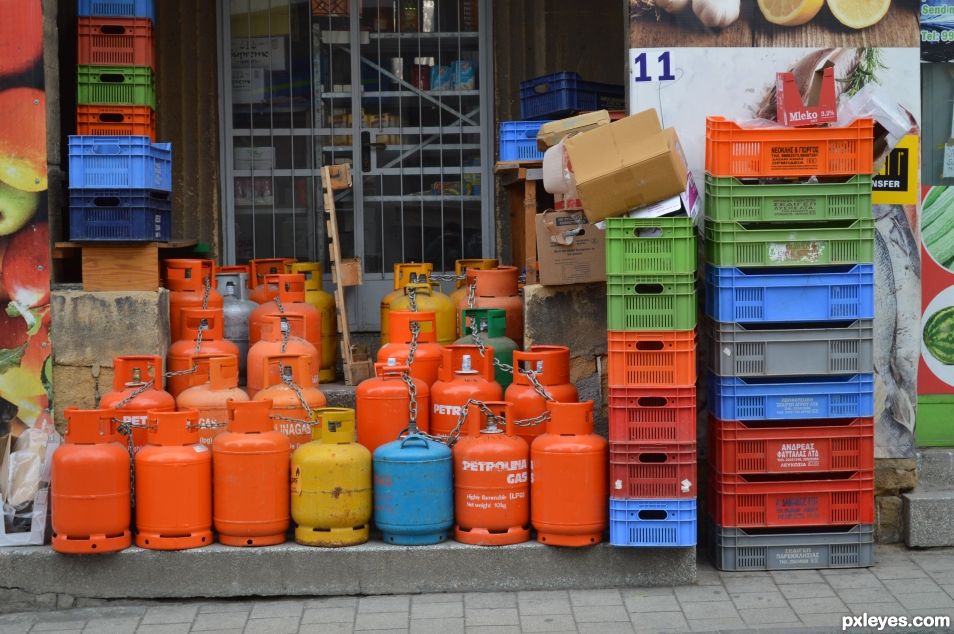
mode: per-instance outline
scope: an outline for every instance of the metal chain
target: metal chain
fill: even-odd
[[[407,365],[409,366],[413,363],[417,349],[419,336],[421,331],[420,322],[416,321],[410,321],[411,339],[408,350]]]
[[[204,331],[208,329],[208,324],[203,318],[200,322],[195,342],[193,362],[192,367],[184,370],[170,371],[164,373],[164,377],[169,378],[169,377],[182,376],[192,374],[198,371],[198,366],[195,362],[194,357],[199,355]]]
[[[112,407],[115,409],[122,409],[137,397],[151,388],[154,384],[154,380],[149,380],[134,390],[125,398]]]
[[[312,425],[312,426],[320,424],[320,421],[314,420],[304,420],[286,416],[272,414],[269,418],[272,420],[274,420],[296,424]]]
[[[315,418],[314,413],[305,399],[301,389],[294,381],[291,376],[285,374],[285,368],[289,367],[279,362],[279,374],[283,383],[294,391],[307,415],[312,421]]]
[[[401,376],[402,379],[408,388],[409,404],[409,423],[408,428],[410,433],[417,433],[418,430],[417,425],[418,412],[417,393],[417,389],[413,379],[410,375],[408,371],[404,371]]]
[[[187,429],[191,430],[212,429],[219,429],[227,427],[227,423],[223,422],[214,422],[209,421],[205,422],[200,422],[195,424],[187,425]]]
[[[127,437],[127,448],[130,464],[129,470],[130,476],[130,503],[132,508],[135,509],[135,453],[132,429],[133,423],[126,423],[114,418],[113,422],[118,424],[117,432]],[[135,516],[133,513],[132,520],[135,523]]]
[[[414,312],[418,311],[416,296],[416,289],[412,287],[406,287],[409,305],[410,310]]]
[[[520,373],[527,376],[534,390],[547,401],[555,401],[554,397],[542,386],[537,378],[537,373],[533,370],[519,370]]]
[[[513,421],[513,425],[520,427],[534,427],[545,423],[549,421],[551,417],[549,411],[546,411],[533,418],[523,419]]]
[[[475,276],[474,281],[470,285],[468,289],[468,295],[467,300],[468,304],[468,308],[474,308],[476,301],[476,291],[477,281]]]
[[[211,291],[211,277],[205,277],[203,280],[203,290],[202,309],[208,309],[209,300]]]
[[[277,306],[280,313],[284,314],[285,313],[285,309],[279,297],[276,294],[276,296],[273,300]]]
[[[285,354],[290,336],[290,325],[285,317],[282,317],[280,321],[280,329],[282,337],[281,344],[281,353]]]
[[[454,282],[464,280],[466,279],[466,275],[459,275],[452,273],[443,274],[439,274],[431,273],[427,278],[434,281],[447,282]]]

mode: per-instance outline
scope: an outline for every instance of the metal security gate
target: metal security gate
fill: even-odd
[[[230,263],[258,257],[290,257],[327,262],[318,171],[322,165],[351,162],[355,176],[355,187],[336,199],[343,256],[362,257],[366,282],[348,297],[352,329],[377,330],[379,298],[391,288],[393,263],[405,261],[431,261],[436,271],[452,271],[455,259],[493,256],[492,103],[491,10],[487,0],[223,0],[220,6],[223,223],[224,261]]]

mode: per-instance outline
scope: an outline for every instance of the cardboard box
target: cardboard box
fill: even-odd
[[[558,144],[561,140],[569,135],[585,132],[610,123],[610,116],[607,110],[600,110],[546,123],[538,130],[537,143],[538,150],[543,151]]]
[[[830,61],[826,61],[823,66],[813,73],[804,102],[792,72],[777,73],[776,90],[777,121],[784,126],[799,127],[833,122],[837,121],[835,81],[834,74],[834,64]]]
[[[605,256],[605,239],[603,231],[588,223],[581,209],[557,211],[550,210],[536,216],[536,237],[539,283],[545,286],[552,286],[606,281]]]
[[[662,130],[656,110],[650,109],[566,139],[565,146],[576,181],[576,185],[586,216],[591,223],[626,213],[631,209],[651,204],[681,194],[685,189],[687,168],[675,131],[671,128]]]

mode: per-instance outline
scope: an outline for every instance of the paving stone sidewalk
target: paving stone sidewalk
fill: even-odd
[[[24,634],[28,632],[80,632],[108,634],[185,634],[190,632],[268,634],[372,632],[376,631],[449,634],[560,632],[602,633],[681,632],[840,632],[844,615],[909,616],[954,616],[954,549],[911,551],[895,546],[877,548],[877,565],[871,569],[758,573],[722,573],[700,557],[697,585],[676,587],[494,593],[439,594],[350,597],[142,602],[134,605],[109,604],[65,610],[0,615],[0,634]],[[953,631],[949,628],[919,629],[909,628],[892,631]],[[877,631],[861,628],[853,632]]]

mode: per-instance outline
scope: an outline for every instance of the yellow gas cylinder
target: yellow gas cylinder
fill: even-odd
[[[320,383],[330,383],[336,380],[336,367],[339,354],[339,347],[337,341],[337,315],[334,295],[322,289],[322,264],[315,262],[286,263],[286,273],[301,274],[305,276],[305,302],[317,308],[321,315],[321,356],[319,376]]]
[[[499,260],[491,258],[485,259],[460,259],[455,261],[455,290],[448,295],[456,307],[459,305],[461,299],[467,297],[468,289],[466,282],[466,270],[470,269],[487,270],[497,268]],[[458,336],[462,336],[460,331],[461,326],[458,322]]]
[[[403,288],[412,281],[412,275],[416,278],[429,276],[432,271],[432,263],[396,263],[393,268],[394,272],[394,289],[383,297],[380,304],[381,334],[381,341],[382,345],[389,343],[389,323],[388,314],[390,310],[391,303],[404,295]]]
[[[321,423],[313,426],[313,441],[299,447],[292,455],[291,468],[291,514],[296,524],[295,541],[302,545],[333,547],[356,545],[368,541],[372,512],[372,457],[369,450],[356,442],[355,413],[353,409],[339,408],[322,408],[314,411]]]
[[[390,308],[395,311],[419,311],[434,312],[436,319],[436,329],[437,343],[443,346],[453,344],[456,339],[456,329],[457,309],[448,296],[434,289],[425,279],[423,282],[411,283],[405,286],[403,290],[403,296],[393,301]],[[412,294],[416,307],[412,306]]]

